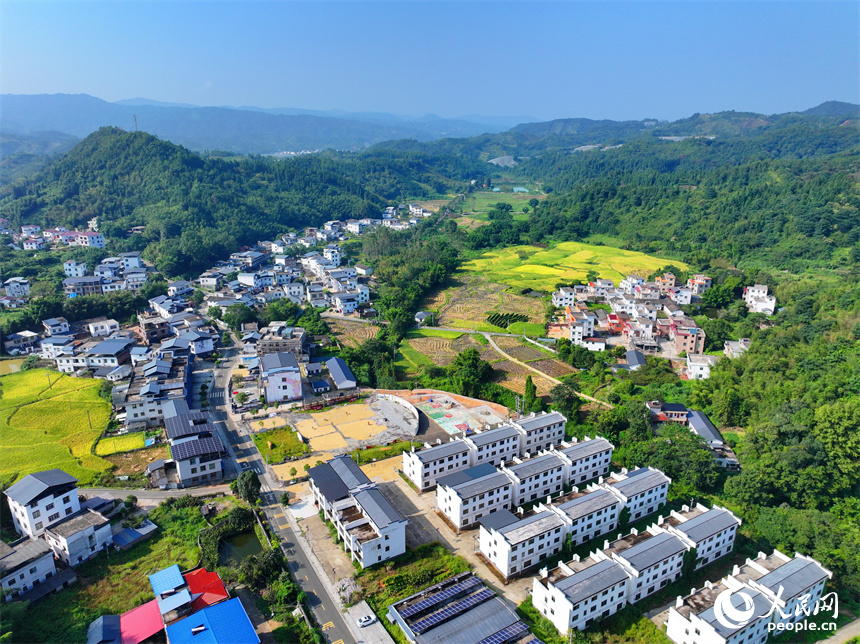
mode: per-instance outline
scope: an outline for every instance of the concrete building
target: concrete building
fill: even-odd
[[[471,464],[472,453],[470,445],[463,441],[453,440],[444,444],[433,446],[426,445],[424,449],[417,451],[413,448],[408,452],[403,452],[403,472],[421,492],[435,486],[439,477],[469,468]]]
[[[499,510],[480,519],[479,542],[479,550],[506,579],[519,575],[550,557],[561,552],[565,537],[564,523],[558,515],[548,510],[542,510],[524,515],[516,515],[507,510]]]
[[[562,563],[552,571],[545,569],[533,580],[532,599],[534,607],[550,620],[559,632],[566,635],[570,630],[584,630],[594,623],[614,614],[626,606],[628,575],[622,566],[616,562],[592,557],[582,560],[578,557],[567,563]]]
[[[489,462],[438,478],[436,492],[438,508],[449,520],[456,529],[461,530],[472,526],[482,517],[502,509],[510,509],[512,505],[513,484],[506,474],[500,472]]]
[[[541,504],[539,508],[555,512],[566,523],[565,534],[570,536],[572,545],[576,546],[608,533],[617,528],[619,516],[623,503],[610,491],[600,488],[580,491],[579,487],[574,487],[572,492],[552,500],[551,504]]]
[[[44,538],[56,556],[70,566],[74,566],[88,560],[109,547],[113,541],[113,536],[109,520],[100,513],[90,509],[84,509],[45,529]]]
[[[736,534],[741,522],[732,512],[719,506],[709,509],[698,503],[695,507],[683,506],[682,512],[672,511],[665,521],[658,520],[658,525],[668,532],[677,536],[691,548],[696,550],[697,559],[695,568],[699,569],[730,553],[734,546]]]
[[[578,485],[607,474],[610,467],[614,445],[604,438],[600,437],[590,438],[586,435],[582,441],[575,439],[570,442],[563,442],[552,450],[565,462],[565,484],[571,484]]]
[[[343,542],[353,561],[358,562],[363,569],[405,553],[406,546],[405,533],[407,522],[382,494],[378,488],[371,487],[351,493],[350,497],[334,504],[334,523],[339,537]]]
[[[19,277],[8,278],[4,283],[6,294],[11,297],[20,298],[29,296],[30,292],[30,283],[28,279]]]
[[[502,473],[506,474],[513,484],[512,503],[516,506],[542,498],[548,495],[561,493],[566,482],[565,477],[566,463],[557,453],[547,453],[522,460],[516,457],[509,463],[501,465],[499,469]]]
[[[602,551],[595,551],[594,556],[599,559],[609,560],[619,564],[627,574],[627,603],[635,603],[659,590],[680,577],[684,554],[689,550],[682,540],[674,535],[653,526],[641,534],[634,530],[628,536],[606,544]]]
[[[712,367],[716,365],[719,359],[718,357],[705,354],[688,354],[686,361],[686,371],[688,379],[705,379],[709,378]]]
[[[301,374],[299,366],[293,354],[285,352],[279,352],[262,356],[260,360],[260,369],[262,384],[266,401],[271,404],[285,401],[300,400],[302,396]]]
[[[619,498],[630,511],[630,520],[635,521],[656,511],[666,502],[668,487],[672,480],[660,471],[650,467],[644,467],[629,472],[624,468],[620,474],[614,474],[603,482],[602,486],[611,491]],[[589,488],[596,487],[593,483]]]
[[[472,465],[487,463],[494,465],[499,465],[514,458],[520,454],[520,443],[522,439],[520,431],[511,425],[504,425],[493,429],[475,432],[461,439],[472,448]]]
[[[562,442],[564,435],[567,418],[558,412],[554,411],[548,413],[544,412],[539,414],[533,413],[529,416],[520,418],[512,422],[512,425],[520,431],[522,437],[520,441],[519,454],[535,454],[541,451],[545,451]]]
[[[74,260],[69,260],[63,263],[64,272],[67,277],[83,277],[87,275],[87,264],[84,262],[80,263]]]
[[[24,538],[10,544],[0,541],[0,586],[6,593],[5,600],[10,601],[44,583],[56,574],[53,552],[44,540],[35,538]]]
[[[105,248],[105,239],[103,234],[92,231],[84,231],[78,233],[76,239],[76,245],[85,247],[96,248]]]
[[[70,326],[67,319],[63,317],[56,318],[49,318],[42,321],[42,325],[45,331],[48,336],[54,336],[66,334],[70,333]]]
[[[756,284],[753,286],[745,287],[743,293],[743,298],[750,312],[755,313],[762,313],[768,315],[773,315],[776,308],[776,297],[768,294],[768,288],[766,285]]]
[[[79,511],[80,505],[76,484],[78,480],[58,468],[26,475],[5,491],[16,532],[31,537],[41,536],[46,528]]]

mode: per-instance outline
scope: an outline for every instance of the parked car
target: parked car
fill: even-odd
[[[373,623],[376,621],[376,617],[371,615],[360,617],[357,621],[359,627],[364,627]]]

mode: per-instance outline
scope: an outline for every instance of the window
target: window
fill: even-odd
[[[35,574],[37,570],[37,568],[35,567],[33,567],[29,569],[29,574]]]
[[[54,503],[49,503],[51,504],[46,505],[45,510],[46,508],[46,511],[52,510],[54,507]]]
[[[44,525],[40,522],[35,524],[35,530],[37,531],[42,530],[43,526]]]
[[[34,519],[37,518],[39,518],[41,516],[41,512],[39,510],[35,510],[32,515]]]
[[[72,508],[66,508],[65,511],[66,516],[71,515],[73,511]]]

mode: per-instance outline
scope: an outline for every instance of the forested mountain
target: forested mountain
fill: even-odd
[[[266,154],[279,152],[328,149],[358,150],[380,141],[402,138],[430,141],[445,136],[469,136],[501,128],[481,124],[429,116],[419,120],[409,121],[388,115],[335,115],[297,110],[263,110],[259,108],[173,106],[150,101],[144,104],[112,103],[87,95],[2,95],[4,132],[23,134],[52,130],[81,138],[105,125],[133,129],[136,115],[139,129],[193,150],[220,150],[238,153]]]
[[[9,218],[13,228],[32,221],[47,226],[82,227],[94,214],[100,216],[100,225],[115,250],[143,250],[166,275],[194,275],[241,246],[293,229],[320,224],[326,220],[379,216],[380,209],[390,201],[446,189],[451,177],[471,174],[468,163],[446,156],[425,160],[409,154],[397,158],[383,152],[342,159],[324,155],[305,156],[282,161],[254,158],[231,162],[218,159],[205,159],[185,149],[141,132],[128,133],[115,128],[104,128],[83,140],[67,155],[56,160],[32,178],[14,183],[0,190],[0,216]],[[127,235],[132,226],[146,226],[144,234]]]

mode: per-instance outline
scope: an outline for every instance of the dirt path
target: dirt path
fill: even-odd
[[[562,384],[561,381],[533,367],[528,364],[514,358],[499,347],[492,338],[490,333],[481,333],[495,350],[507,359],[535,373],[556,385]],[[615,406],[597,399],[583,393],[576,391],[577,395],[585,399],[610,409]]]

